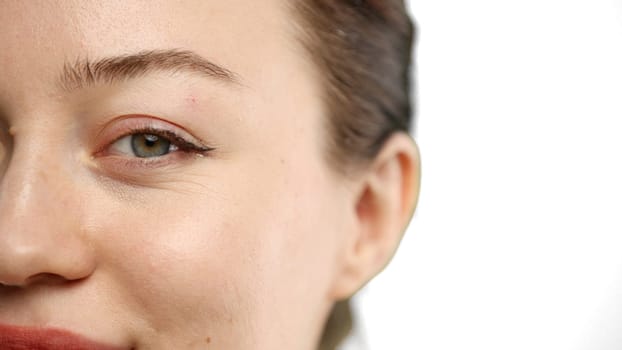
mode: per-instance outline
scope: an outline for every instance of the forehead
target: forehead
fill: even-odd
[[[272,0],[226,0],[168,1],[88,1],[84,0],[44,1],[15,1],[3,1],[0,17],[1,28],[0,33],[0,74],[15,89],[20,85],[35,85],[52,80],[65,63],[85,58],[95,59],[135,53],[147,50],[178,49],[190,50],[234,72],[248,82],[259,81],[269,74],[266,70],[277,59],[287,71],[287,63],[300,59],[299,52],[296,48],[292,19],[286,1]]]

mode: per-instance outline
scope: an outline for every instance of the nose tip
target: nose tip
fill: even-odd
[[[83,279],[91,275],[95,267],[95,263],[89,250],[80,245],[72,244],[66,240],[58,245],[50,245],[41,240],[37,245],[20,243],[15,241],[11,242],[3,239],[0,255],[0,285],[15,287],[26,287],[37,284],[55,285]]]

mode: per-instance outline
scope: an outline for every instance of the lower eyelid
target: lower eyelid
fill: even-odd
[[[153,170],[171,170],[184,165],[186,160],[190,160],[190,158],[200,158],[201,156],[179,152],[173,152],[161,157],[147,158],[130,157],[122,155],[111,155],[99,158],[99,169],[111,173],[116,177],[137,177],[154,175]]]

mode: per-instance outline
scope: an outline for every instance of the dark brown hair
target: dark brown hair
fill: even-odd
[[[389,136],[398,131],[409,132],[412,126],[413,114],[411,83],[411,60],[414,32],[414,26],[407,13],[403,0],[294,0],[294,14],[299,17],[301,40],[317,68],[323,84],[327,115],[326,121],[329,129],[328,152],[330,162],[340,171],[346,172],[354,166],[366,164],[375,157]],[[335,304],[326,324],[320,345],[320,350],[331,350],[336,348],[352,329],[352,323],[349,302],[345,300]]]
[[[332,163],[340,166],[358,164],[374,158],[388,137],[396,131],[410,131],[413,113],[410,71],[414,27],[407,13],[403,0],[294,0],[296,15],[300,18],[301,40],[317,67],[324,84],[324,97],[328,112],[327,121],[330,132],[328,151]]]

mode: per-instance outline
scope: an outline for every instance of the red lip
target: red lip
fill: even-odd
[[[24,327],[0,325],[0,349],[5,350],[128,350],[121,348],[95,342],[65,330],[46,328]]]

